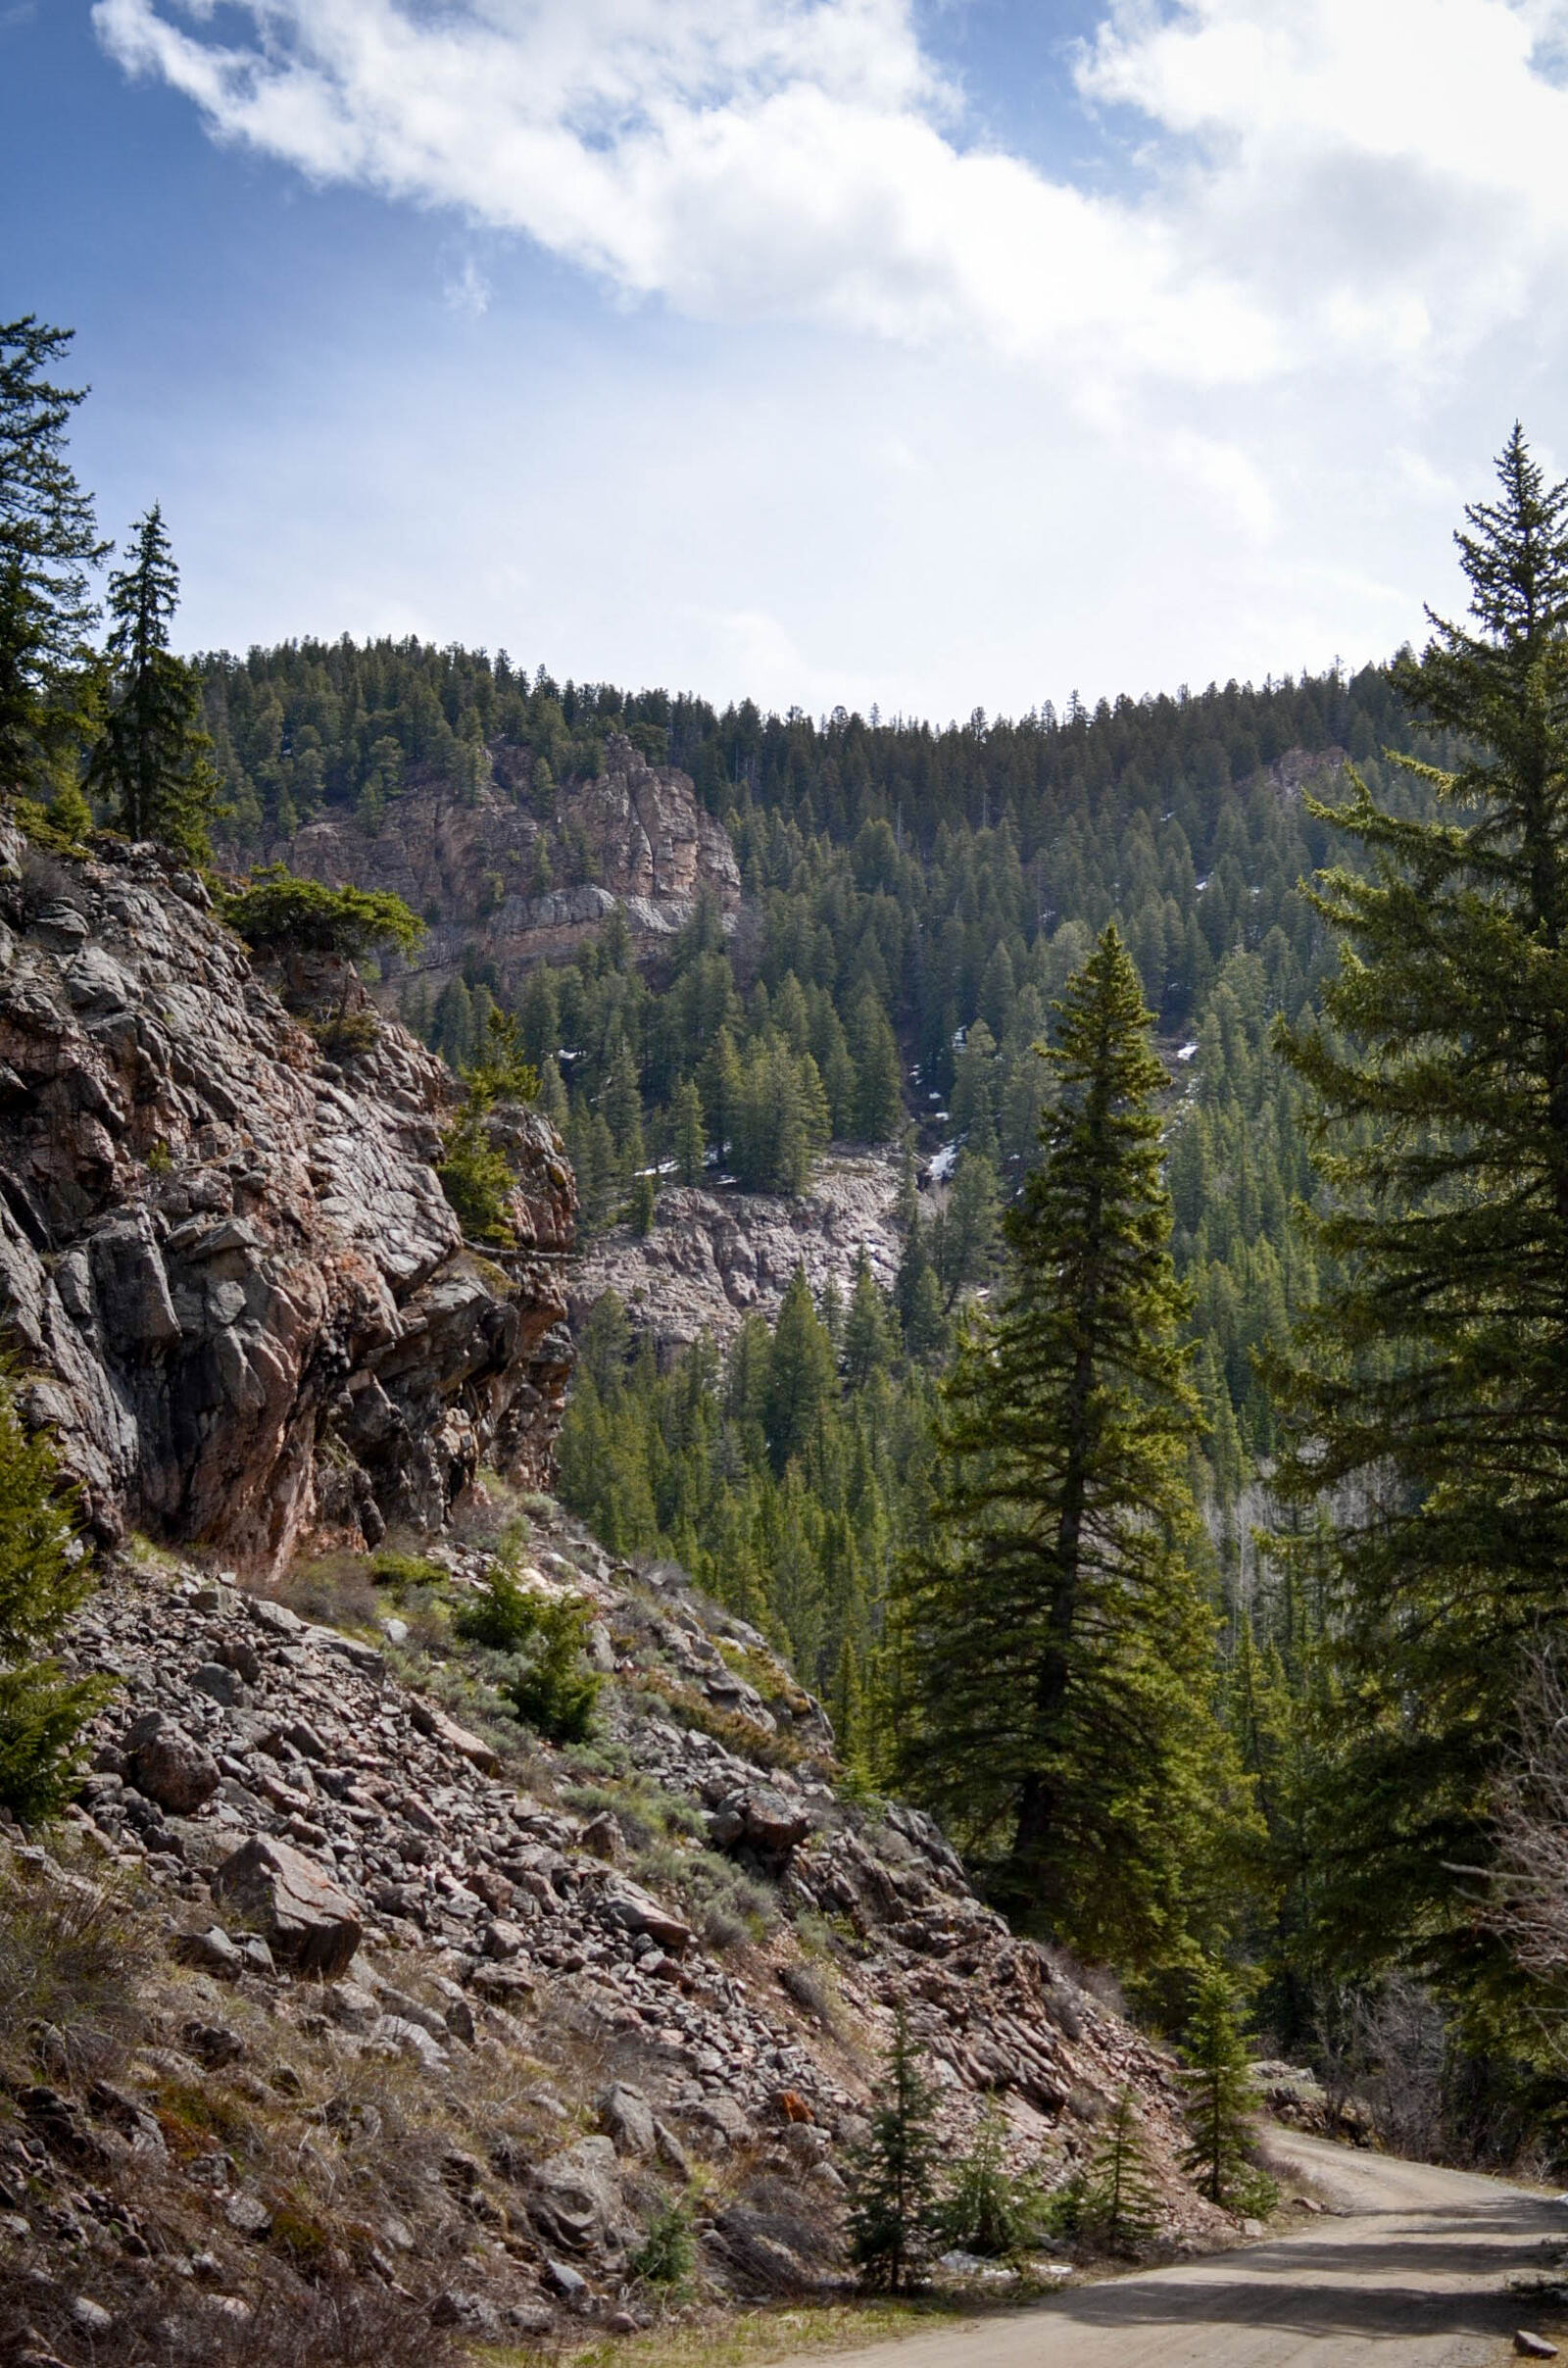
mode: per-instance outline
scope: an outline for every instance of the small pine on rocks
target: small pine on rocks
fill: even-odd
[[[871,2132],[852,2163],[848,2223],[852,2257],[866,2284],[895,2293],[906,2291],[937,2221],[934,2195],[937,2145],[933,2125],[934,2093],[921,2075],[906,2015],[900,2010],[885,2062],[883,2083],[871,2115]]]

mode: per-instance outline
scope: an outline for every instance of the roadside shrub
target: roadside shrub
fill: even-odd
[[[958,2162],[951,2189],[937,2209],[938,2231],[947,2244],[985,2257],[998,2257],[1018,2251],[1037,2240],[1041,2230],[1041,2201],[1035,2182],[1008,2172],[1004,2156],[1005,2124],[994,2104],[986,2109],[970,2151]]]
[[[688,2210],[679,2200],[659,2213],[651,2223],[645,2243],[629,2257],[632,2274],[646,2284],[676,2290],[688,2284],[696,2261],[696,2246]]]

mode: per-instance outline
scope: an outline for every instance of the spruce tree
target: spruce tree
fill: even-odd
[[[1309,1222],[1332,1281],[1271,1375],[1290,1432],[1276,1482],[1297,1524],[1276,1546],[1288,1567],[1321,1551],[1309,1508],[1331,1508],[1338,1668],[1337,1756],[1318,1836],[1327,1885],[1322,1936],[1347,1958],[1478,1971],[1492,1951],[1457,1867],[1486,1863],[1491,1788],[1503,1760],[1528,1651],[1564,1631],[1568,1530],[1568,485],[1548,485],[1516,426],[1497,464],[1498,500],[1470,507],[1456,543],[1471,589],[1471,624],[1434,619],[1430,645],[1394,668],[1406,704],[1454,739],[1455,770],[1398,761],[1426,794],[1415,814],[1385,811],[1353,771],[1343,803],[1315,811],[1360,847],[1363,866],[1320,873],[1314,902],[1341,941],[1341,966],[1323,993],[1324,1023],[1283,1036],[1284,1053],[1308,1089],[1327,1204]]]
[[[1231,1978],[1218,1964],[1206,1965],[1198,1983],[1184,2052],[1189,2066],[1186,2113],[1191,2143],[1184,2163],[1207,2199],[1223,2208],[1243,2208],[1255,2199],[1260,2178],[1251,2165],[1256,2096]]]
[[[113,1690],[102,1678],[71,1679],[46,1653],[90,1586],[90,1566],[72,1520],[73,1502],[62,1486],[57,1459],[45,1435],[25,1436],[9,1396],[0,1392],[0,1804],[24,1820],[46,1815],[69,1798],[77,1774],[76,1744],[81,1729]]]
[[[1140,2244],[1153,2234],[1158,2222],[1159,2202],[1134,2095],[1130,2087],[1123,2086],[1090,2159],[1081,2207],[1081,2221],[1110,2251]]]
[[[870,2134],[851,2165],[848,2214],[851,2253],[865,2283],[897,2293],[906,2289],[935,2223],[936,2142],[932,2122],[935,2096],[922,2075],[905,2012],[900,2009],[884,2066],[884,2076],[870,2116]]]
[[[679,1181],[686,1186],[698,1185],[704,1180],[707,1137],[701,1097],[696,1083],[688,1077],[677,1088],[674,1103],[674,1154]]]
[[[178,575],[159,507],[155,505],[136,524],[128,567],[110,575],[110,709],[89,768],[89,785],[106,799],[116,824],[133,839],[154,838],[198,863],[210,855],[209,831],[219,786],[210,761],[212,742],[203,728],[200,676],[170,649],[170,624],[178,604]]]
[[[1058,1004],[1059,1037],[1048,1055],[1058,1092],[1040,1128],[1044,1159],[1005,1223],[1015,1266],[996,1315],[968,1333],[945,1388],[939,1438],[939,1480],[925,1546],[902,1564],[897,1607],[909,1703],[901,1743],[905,1776],[988,1866],[994,1893],[1024,1925],[1052,1930],[1090,1956],[1148,1966],[1184,1953],[1217,1833],[1238,1777],[1211,1708],[1213,1622],[1191,1564],[1197,1522],[1187,1472],[1200,1419],[1180,1331],[1188,1307],[1172,1270],[1156,1100],[1164,1085],[1136,970],[1112,924]]]
[[[90,573],[112,548],[98,537],[90,498],[80,489],[65,456],[66,427],[86,390],[63,387],[53,377],[74,333],[46,326],[31,315],[0,325],[0,787],[35,793],[56,787],[74,772],[76,757],[94,729],[100,667],[89,642],[100,613],[91,595]]]

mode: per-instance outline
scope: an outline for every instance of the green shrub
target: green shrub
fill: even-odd
[[[591,1615],[586,1604],[571,1597],[538,1604],[531,1659],[508,1689],[518,1715],[548,1740],[559,1744],[581,1741],[588,1733],[602,1681],[599,1674],[584,1664],[584,1652]]]
[[[380,1031],[379,1016],[372,1006],[367,1004],[356,1011],[339,1012],[323,1021],[313,1023],[312,1031],[324,1052],[338,1058],[350,1058],[368,1051],[377,1043]]]
[[[579,1598],[548,1599],[523,1589],[504,1566],[496,1565],[489,1574],[483,1595],[458,1611],[453,1624],[459,1637],[493,1651],[525,1656],[523,1666],[505,1687],[518,1717],[554,1743],[580,1743],[588,1733],[602,1679],[585,1663],[584,1653],[593,1613]]]
[[[222,900],[221,916],[253,949],[273,951],[288,948],[360,958],[377,944],[390,944],[407,953],[424,933],[424,923],[393,892],[329,887],[288,874],[281,865],[270,865],[255,872],[244,889]]]
[[[953,2185],[938,2209],[938,2227],[946,2243],[986,2258],[1015,2253],[1037,2240],[1041,2231],[1042,2205],[1036,2183],[1008,2172],[1004,2155],[1005,2126],[999,2110],[992,2104],[985,2112],[972,2148],[957,2164]]]
[[[655,2216],[643,2245],[629,2257],[632,2274],[646,2284],[678,2290],[689,2282],[696,2260],[696,2246],[688,2211],[684,2203],[676,2201]]]
[[[443,1584],[448,1574],[440,1565],[423,1557],[392,1549],[379,1549],[370,1556],[369,1567],[372,1581],[398,1590]]]
[[[442,1159],[435,1170],[443,1192],[458,1217],[466,1239],[498,1248],[510,1248],[516,1240],[510,1209],[515,1180],[505,1156],[490,1143],[485,1125],[485,1105],[471,1099],[446,1135]]]
[[[518,1653],[537,1632],[540,1599],[520,1587],[512,1573],[500,1564],[489,1571],[482,1596],[463,1604],[454,1617],[454,1629],[459,1638],[501,1653]]]
[[[74,1527],[75,1501],[62,1479],[54,1448],[42,1433],[27,1438],[8,1396],[0,1389],[0,1803],[24,1822],[48,1815],[68,1801],[79,1776],[79,1738],[84,1725],[114,1693],[114,1681],[103,1677],[69,1678],[48,1655],[31,1657],[38,1648],[51,1646],[90,1588],[90,1561]]]

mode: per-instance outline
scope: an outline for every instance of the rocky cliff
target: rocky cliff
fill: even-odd
[[[862,1248],[879,1286],[892,1288],[902,1255],[903,1236],[896,1212],[903,1164],[896,1153],[834,1148],[817,1163],[808,1190],[797,1198],[672,1185],[659,1196],[653,1227],[643,1236],[627,1223],[593,1237],[571,1275],[572,1322],[579,1324],[603,1293],[613,1290],[625,1304],[634,1333],[650,1332],[663,1357],[707,1334],[726,1347],[749,1313],[773,1319],[797,1266],[803,1265],[815,1300],[831,1285],[847,1304]]]
[[[467,804],[444,788],[415,785],[389,801],[379,827],[370,832],[347,813],[325,815],[267,849],[267,859],[325,884],[393,890],[426,919],[429,933],[410,963],[438,985],[474,952],[493,963],[509,990],[539,961],[564,958],[618,909],[636,941],[653,949],[684,925],[705,888],[729,919],[739,912],[741,878],[726,831],[698,804],[690,777],[671,767],[652,767],[624,735],[609,739],[603,776],[562,791],[556,812],[546,819],[517,805],[503,785],[487,785]]]
[[[201,880],[170,866],[155,849],[98,839],[91,862],[45,854],[0,819],[0,1319],[18,1361],[24,1415],[52,1426],[99,1532],[115,1535],[125,1521],[163,1536],[209,1541],[241,1567],[268,1572],[312,1539],[373,1544],[396,1521],[437,1529],[485,1455],[528,1482],[546,1477],[569,1365],[562,1264],[572,1239],[574,1192],[557,1138],[532,1112],[511,1113],[518,1250],[501,1261],[466,1247],[433,1170],[454,1087],[444,1067],[394,1022],[376,1020],[347,965],[300,957],[265,969],[213,915]]]

